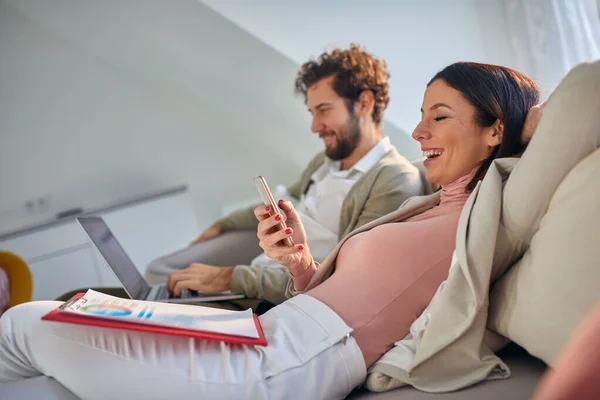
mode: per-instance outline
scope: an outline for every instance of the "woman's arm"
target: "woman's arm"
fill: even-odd
[[[600,101],[600,62],[579,64],[564,78],[550,97],[543,109],[543,116],[535,130],[535,134],[507,182],[503,194],[503,223],[507,230],[524,243],[528,243],[531,237],[537,230],[540,222],[557,187],[572,168],[600,145],[599,113]],[[524,198],[523,193],[529,194]]]
[[[521,143],[527,146],[536,130],[542,117],[547,101],[542,103],[531,108],[528,113],[526,118],[521,137]]]

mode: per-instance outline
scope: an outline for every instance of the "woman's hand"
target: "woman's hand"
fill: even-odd
[[[530,141],[543,115],[544,109],[547,103],[545,102],[538,105],[534,106],[529,110],[524,124],[523,131],[521,137],[521,143],[526,146]]]
[[[277,214],[273,215],[270,214],[271,206],[259,206],[254,211],[256,216],[259,221],[257,233],[260,247],[264,250],[265,254],[282,265],[286,266],[293,276],[300,276],[312,265],[313,261],[311,254],[306,243],[307,239],[302,223],[291,202],[280,200],[278,204],[281,209],[286,215],[286,221],[287,229],[279,229],[278,225],[281,223],[281,216]],[[287,237],[291,237],[294,243],[294,246],[287,246],[281,241]]]

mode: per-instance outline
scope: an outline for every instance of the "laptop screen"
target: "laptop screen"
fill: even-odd
[[[147,295],[149,288],[147,283],[106,224],[102,218],[98,217],[78,217],[77,220],[85,231],[106,262],[114,272],[123,285],[125,289],[132,298],[144,300]]]

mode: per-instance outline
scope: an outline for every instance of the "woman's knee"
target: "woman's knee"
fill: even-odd
[[[22,331],[35,324],[39,323],[44,315],[63,304],[62,302],[54,301],[35,301],[25,303],[12,307],[4,313],[0,319],[0,331],[5,332],[9,330],[17,330]]]

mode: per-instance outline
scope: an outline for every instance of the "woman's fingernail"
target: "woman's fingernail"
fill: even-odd
[[[305,247],[301,244],[300,244],[296,247],[300,250],[303,250],[304,248]]]
[[[281,219],[281,217],[279,214],[275,216],[275,220],[278,221],[282,220]]]
[[[292,232],[291,228],[287,228],[285,231],[285,233],[289,235],[290,234],[292,234]]]
[[[271,206],[266,206],[265,208],[266,212],[270,212],[271,210]]]

